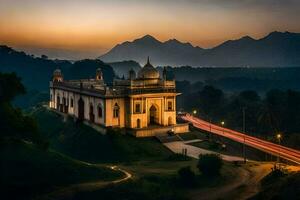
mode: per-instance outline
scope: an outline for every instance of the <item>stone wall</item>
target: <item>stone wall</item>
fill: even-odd
[[[133,129],[128,132],[132,134],[136,137],[152,137],[158,135],[162,135],[168,133],[168,132],[173,130],[175,134],[180,134],[189,132],[189,125],[186,123],[182,124],[179,124],[171,126],[159,127],[154,127],[143,129]]]

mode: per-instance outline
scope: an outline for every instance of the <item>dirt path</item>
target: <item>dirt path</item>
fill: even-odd
[[[271,168],[273,167],[273,164],[267,163],[265,164],[261,164],[249,166],[248,170],[250,175],[250,179],[247,180],[247,182],[235,191],[235,198],[233,199],[247,199],[252,196],[259,192],[260,188],[260,182],[267,174],[271,172]]]
[[[259,191],[259,183],[261,179],[271,171],[272,164],[252,164],[244,167],[241,167],[236,170],[236,175],[234,179],[222,186],[215,187],[191,191],[189,195],[191,199],[199,200],[197,199],[205,200],[226,199],[235,200],[247,199]]]
[[[116,166],[110,166],[111,169],[114,170],[124,173],[125,177],[123,178],[112,181],[101,181],[103,180],[90,182],[70,185],[56,190],[52,192],[42,196],[37,197],[36,199],[47,200],[55,200],[72,199],[72,198],[76,193],[81,192],[85,192],[94,191],[102,188],[112,184],[117,184],[126,181],[131,178],[132,178],[132,174]]]

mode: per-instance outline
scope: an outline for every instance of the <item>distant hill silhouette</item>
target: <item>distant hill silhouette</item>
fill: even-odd
[[[26,53],[17,51],[9,47],[5,46],[0,46],[0,72],[14,72],[23,79],[21,80],[28,90],[48,90],[49,82],[51,79],[53,71],[57,68],[61,69],[66,79],[90,78],[95,76],[95,72],[97,68],[101,68],[103,72],[105,81],[110,84],[115,76],[115,75],[113,70],[111,66],[105,63],[100,60],[91,60],[87,59],[78,61],[72,63],[68,61],[60,60],[51,60],[46,57],[48,56],[36,57],[31,55],[27,55]]]
[[[125,78],[128,77],[129,70],[133,69],[136,73],[141,69],[141,65],[135,61],[130,60],[130,61],[115,62],[109,63],[108,63],[114,70],[117,76],[119,76],[121,79],[124,75]]]
[[[273,32],[268,35],[260,39],[254,39],[248,36],[243,37],[237,40],[230,40],[210,49],[205,49],[193,46],[189,43],[183,43],[175,39],[162,42],[149,35],[143,37],[130,42],[126,42],[117,45],[105,54],[99,57],[99,58],[105,62],[115,62],[125,60],[134,60],[140,63],[144,63],[147,56],[150,56],[153,64],[158,65],[180,66],[184,66],[188,65],[196,67],[207,66],[230,67],[243,67],[247,66],[254,67],[272,67],[295,66],[300,66],[300,33],[280,32]]]

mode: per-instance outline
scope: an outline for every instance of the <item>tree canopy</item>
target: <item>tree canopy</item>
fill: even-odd
[[[0,139],[7,138],[11,138],[28,140],[35,143],[41,143],[42,141],[40,134],[39,135],[37,124],[33,118],[29,116],[24,115],[20,109],[13,107],[11,101],[17,96],[25,93],[25,89],[21,82],[21,78],[17,77],[15,73],[5,74],[0,72],[0,134]]]

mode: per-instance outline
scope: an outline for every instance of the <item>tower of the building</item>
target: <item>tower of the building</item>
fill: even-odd
[[[63,82],[63,75],[60,69],[56,69],[53,73],[53,79],[52,77],[53,82]]]
[[[132,68],[131,70],[130,68],[128,77],[131,81],[132,80],[136,79],[136,73]]]
[[[101,68],[98,68],[96,71],[96,80],[103,80],[103,76]]]
[[[165,66],[163,69],[163,80],[167,80],[167,70]]]

